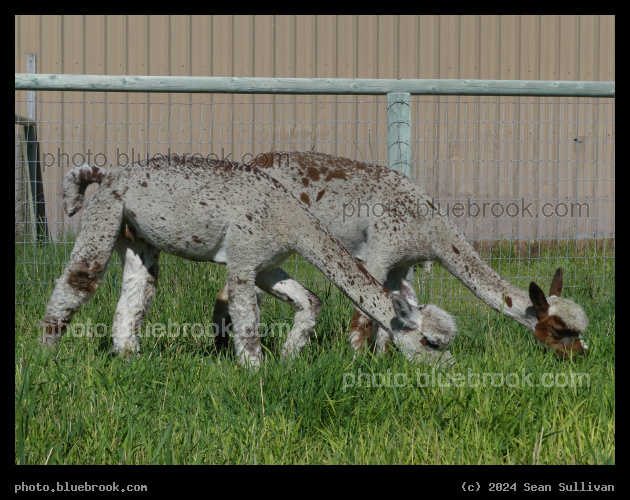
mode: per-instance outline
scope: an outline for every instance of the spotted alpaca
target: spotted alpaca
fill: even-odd
[[[283,300],[291,301],[296,311],[296,319],[283,347],[285,357],[296,355],[306,344],[321,307],[319,298],[277,267],[295,251],[317,267],[363,311],[390,334],[394,344],[410,359],[449,360],[448,345],[456,334],[455,321],[449,314],[432,305],[418,305],[412,287],[404,281],[395,293],[387,290],[365,270],[329,232],[312,213],[277,181],[256,167],[225,162],[197,162],[174,155],[158,158],[110,171],[87,165],[74,167],[64,180],[63,205],[70,216],[82,208],[85,190],[90,183],[101,184],[85,209],[82,227],[64,272],[57,281],[46,310],[42,342],[51,348],[57,344],[77,310],[95,293],[115,249],[123,261],[123,284],[112,327],[113,350],[124,355],[137,355],[140,351],[139,332],[157,288],[160,252],[165,252],[196,261],[211,261],[225,264],[227,269],[226,313],[231,317],[234,343],[238,361],[257,368],[263,360],[259,336],[259,308],[257,298],[257,287]]]
[[[569,299],[560,297],[563,272],[559,269],[554,278],[548,303],[537,285],[532,284],[528,293],[515,287],[499,276],[479,255],[450,220],[438,212],[422,188],[403,174],[381,166],[316,152],[274,152],[256,156],[255,164],[280,182],[299,199],[307,205],[309,209],[354,256],[363,261],[368,272],[389,290],[398,289],[410,266],[423,261],[437,261],[489,306],[528,328],[539,342],[563,358],[586,353],[587,347],[581,339],[589,321],[581,307]],[[353,347],[360,348],[371,335],[373,322],[356,307],[349,334]],[[379,349],[385,350],[392,340],[388,332],[378,328],[375,341]],[[215,320],[222,319],[224,324],[230,324],[220,294],[215,311]],[[380,216],[368,208],[378,206],[384,211]],[[426,213],[417,212],[417,206],[427,207]],[[351,216],[348,207],[355,208]]]

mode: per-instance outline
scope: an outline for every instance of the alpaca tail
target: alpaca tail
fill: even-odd
[[[64,179],[62,201],[64,209],[69,216],[76,214],[83,206],[85,191],[90,184],[95,183],[101,184],[104,179],[108,175],[106,171],[98,167],[87,164],[83,164],[74,167],[69,171]]]

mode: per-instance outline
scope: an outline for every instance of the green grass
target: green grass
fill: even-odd
[[[456,296],[434,301],[457,315],[460,332],[451,349],[458,364],[444,371],[409,363],[398,354],[388,357],[365,353],[354,359],[345,337],[351,317],[351,302],[309,266],[289,262],[287,269],[317,293],[324,303],[313,338],[300,357],[287,363],[278,358],[283,339],[272,335],[262,339],[267,360],[256,374],[237,365],[231,352],[216,356],[208,336],[144,337],[142,358],[129,362],[108,354],[109,337],[65,337],[55,353],[45,354],[36,342],[47,299],[68,255],[63,245],[16,245],[15,424],[15,462],[19,464],[536,464],[610,464],[615,462],[615,325],[614,290],[602,285],[600,275],[614,276],[614,253],[586,248],[558,259],[552,250],[535,258],[511,259],[490,255],[492,265],[524,289],[532,276],[550,276],[557,265],[565,268],[566,294],[583,305],[591,321],[587,337],[591,355],[564,363],[540,346],[523,327],[482,305],[437,265],[423,283],[419,273],[416,285],[421,298]],[[224,283],[225,269],[211,264],[195,264],[164,256],[159,290],[146,322],[149,326],[161,323],[210,323],[215,294]],[[112,265],[94,298],[75,316],[74,323],[110,324],[119,294],[120,265]],[[267,297],[262,304],[262,323],[292,323],[292,308]],[[568,383],[572,374],[584,374],[581,385]],[[571,282],[571,276],[580,276],[579,283]],[[550,283],[538,280],[544,290]]]

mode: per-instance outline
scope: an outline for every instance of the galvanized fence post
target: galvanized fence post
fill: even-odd
[[[410,93],[395,92],[397,93],[387,93],[387,140],[388,162],[390,168],[399,171],[412,178],[412,168],[411,159],[412,155],[411,138],[411,116]],[[414,270],[412,266],[406,279],[413,281],[414,275]]]
[[[387,93],[387,143],[389,167],[393,169],[401,172],[411,178],[412,177],[411,156],[411,124],[410,93]]]

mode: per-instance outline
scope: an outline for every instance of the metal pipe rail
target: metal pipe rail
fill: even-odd
[[[292,78],[232,77],[131,76],[60,74],[15,74],[15,90],[142,92],[281,94],[371,95],[381,95],[400,91],[414,95],[460,95],[483,96],[532,96],[615,97],[615,82],[507,80],[397,79]]]

